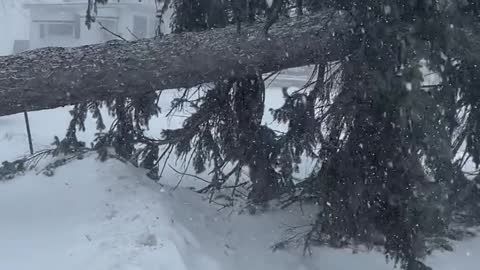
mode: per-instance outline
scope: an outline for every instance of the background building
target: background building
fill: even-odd
[[[158,20],[156,17],[156,8],[154,0],[144,1],[132,0],[112,1],[107,5],[98,5],[98,14],[95,22],[89,30],[85,24],[85,16],[87,8],[87,1],[81,0],[55,0],[57,1],[39,2],[28,2],[23,6],[28,10],[30,19],[29,49],[51,46],[72,47],[104,42],[110,40],[119,38],[109,32],[114,33],[126,39],[131,40],[145,38],[154,36],[158,25]],[[168,31],[168,29],[162,25],[162,31]],[[168,26],[169,22],[164,23]]]

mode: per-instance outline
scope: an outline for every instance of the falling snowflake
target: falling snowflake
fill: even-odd
[[[408,82],[404,84],[406,85],[405,86],[408,91],[411,91],[412,89],[412,83]]]

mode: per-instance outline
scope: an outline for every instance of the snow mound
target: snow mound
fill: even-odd
[[[383,270],[394,268],[386,264],[383,255],[375,253],[353,254],[348,250],[317,249],[313,257],[303,257],[298,249],[272,252],[271,246],[285,237],[286,228],[308,224],[312,216],[295,211],[274,211],[254,216],[227,209],[220,210],[199,195],[187,189],[172,190],[168,187],[162,187],[143,176],[145,172],[112,159],[101,164],[93,155],[59,168],[52,177],[31,173],[7,182],[0,182],[0,269],[31,270],[86,270],[156,270],[223,270],[262,269],[289,270],[332,270],[355,269]],[[431,259],[436,269],[474,269],[476,255],[479,251],[480,241],[470,241],[460,248],[461,254],[438,254]]]

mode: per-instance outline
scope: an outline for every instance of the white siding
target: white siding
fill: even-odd
[[[31,49],[51,46],[74,47],[88,44],[101,43],[111,39],[118,38],[103,30],[98,23],[93,23],[90,30],[85,25],[85,17],[86,5],[82,4],[67,4],[63,5],[34,5],[28,6],[31,14],[30,35],[30,39]],[[134,20],[135,16],[140,16],[146,18],[146,37],[153,37],[155,34],[157,22],[155,6],[148,4],[139,4],[138,0],[134,1],[130,4],[122,0],[121,2],[112,2],[104,6],[99,6],[97,18],[99,22],[103,22],[104,26],[113,32],[129,40],[134,40],[135,38],[130,32],[134,32]],[[41,37],[41,33],[40,29],[42,24],[57,23],[63,22],[74,22],[76,34],[68,36],[52,36],[44,31],[45,36]],[[162,31],[166,33],[170,32],[168,27],[172,12],[169,10],[165,17],[166,22],[162,27]],[[145,3],[149,1],[143,1],[140,3]]]

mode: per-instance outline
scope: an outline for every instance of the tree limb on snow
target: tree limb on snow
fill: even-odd
[[[347,36],[341,33],[348,33],[348,26],[344,16],[330,11],[310,17],[293,18],[280,21],[271,28],[268,38],[262,34],[262,24],[256,24],[245,28],[242,35],[238,35],[234,27],[191,33],[173,34],[165,36],[161,39],[147,39],[130,42],[116,41],[74,48],[43,48],[11,56],[0,57],[0,116],[22,112],[53,108],[72,104],[121,96],[133,96],[164,89],[190,87],[201,84],[232,77],[239,77],[259,72],[263,73],[341,58],[346,52],[340,50],[346,46],[337,44]]]

